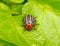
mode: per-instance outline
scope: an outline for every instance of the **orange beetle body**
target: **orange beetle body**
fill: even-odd
[[[23,19],[24,26],[26,30],[30,30],[34,27],[35,21],[34,17],[31,15],[26,15]]]

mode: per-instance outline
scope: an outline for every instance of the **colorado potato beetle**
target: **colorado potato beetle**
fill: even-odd
[[[31,30],[35,25],[35,21],[36,21],[34,16],[33,16],[29,14],[27,15],[23,18],[23,23],[26,30]]]

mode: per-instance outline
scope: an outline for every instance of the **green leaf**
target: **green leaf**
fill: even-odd
[[[21,45],[22,46],[26,46],[24,45],[29,46],[28,42],[27,42],[21,33],[18,32],[21,30],[16,30],[21,27],[17,27],[15,20],[13,19],[11,15],[10,10],[4,9],[6,10],[2,9],[1,8],[3,7],[0,7],[0,39],[2,39],[11,43],[13,43],[19,46]],[[6,5],[5,7],[7,7]]]
[[[11,1],[17,3],[21,3],[25,1],[23,0],[11,0]]]
[[[21,4],[16,4],[12,6],[11,5],[11,10],[12,14],[22,14],[22,9],[23,5]]]
[[[10,3],[12,1],[8,0],[2,0],[0,1],[6,4]]]
[[[5,4],[4,6],[4,4],[0,2],[0,9],[8,11],[9,10],[8,6],[7,8]]]
[[[60,0],[37,0],[39,1],[35,0],[27,0],[30,2],[36,2],[40,3],[44,5],[46,4],[52,7],[53,8],[53,12],[56,12],[54,13],[60,16],[59,12],[60,14]]]
[[[53,10],[53,8],[51,6],[50,7],[48,3],[42,3],[43,2],[45,2],[41,0],[41,1],[41,4],[39,0],[38,1],[34,0],[36,1],[32,0],[30,1],[29,1],[25,4],[24,5],[22,9],[21,8],[22,12],[21,10],[22,14],[23,15],[13,16],[12,17],[10,10],[7,6],[3,4],[3,6],[1,4],[0,11],[0,39],[7,41],[10,43],[14,44],[18,46],[60,46],[60,16],[59,16],[56,14],[55,13]],[[35,17],[37,18],[35,18],[36,20],[36,24],[40,24],[39,25],[35,25],[35,27],[38,29],[34,30],[28,31],[24,29],[24,26],[20,26],[23,24],[22,18],[23,20],[23,17],[27,15],[30,14]],[[14,10],[13,10],[11,10],[15,12],[15,10],[17,11],[18,11],[17,8]],[[11,7],[14,9],[16,6]],[[55,8],[55,10],[59,10],[57,9]],[[4,5],[5,9],[3,8]]]
[[[60,32],[59,34],[60,30],[59,32],[60,28],[60,23],[59,25],[60,21],[60,17],[53,12],[52,7],[48,6],[47,4],[43,5],[39,3],[35,2],[36,3],[30,2],[28,2],[28,4],[27,2],[23,8],[22,13],[24,16],[28,14],[31,14],[35,16],[36,17],[38,18],[36,19],[38,24],[40,24],[36,26],[37,28],[37,30],[33,30],[30,32],[29,33],[25,32],[25,34],[24,34],[27,39],[30,40],[30,41],[32,45],[41,46],[60,46],[60,34],[59,36]]]
[[[17,45],[10,43],[0,39],[0,46],[17,46]]]

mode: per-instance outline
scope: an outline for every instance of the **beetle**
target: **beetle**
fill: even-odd
[[[23,23],[26,30],[32,30],[32,29],[35,25],[36,22],[35,17],[29,14],[27,15],[23,18]]]

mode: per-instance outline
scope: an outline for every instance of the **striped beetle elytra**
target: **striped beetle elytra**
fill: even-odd
[[[31,30],[35,25],[35,21],[36,23],[35,17],[29,14],[27,15],[23,18],[23,23],[26,30]]]

